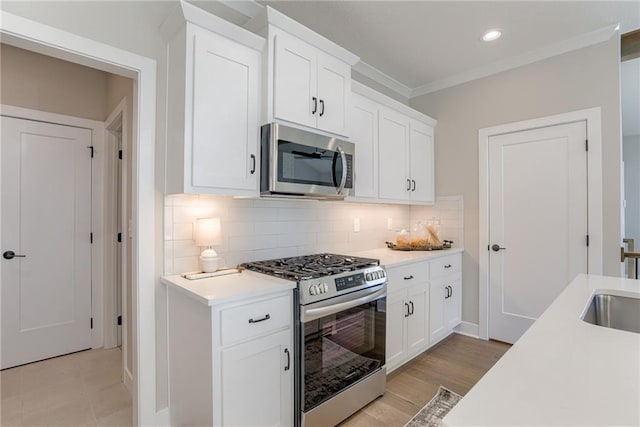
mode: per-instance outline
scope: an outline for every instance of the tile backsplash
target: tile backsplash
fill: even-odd
[[[395,238],[395,230],[409,227],[411,223],[436,217],[441,220],[440,237],[462,243],[462,197],[450,197],[439,199],[433,207],[398,205],[385,205],[322,201],[267,199],[237,199],[226,197],[199,195],[173,195],[165,197],[164,220],[164,273],[168,275],[199,270],[198,259],[201,249],[194,243],[194,226],[196,218],[217,217],[221,218],[222,244],[213,247],[222,259],[221,265],[231,266],[250,261],[322,252],[349,253],[386,246],[384,242]],[[360,232],[354,232],[354,221],[359,218]],[[392,223],[392,230],[388,230],[389,217]]]

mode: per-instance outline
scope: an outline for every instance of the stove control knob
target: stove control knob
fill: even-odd
[[[380,277],[380,271],[377,271],[374,273],[375,279],[379,279]]]
[[[321,285],[322,293],[324,293],[328,292],[329,288],[327,284],[326,283],[322,283]]]
[[[365,276],[365,280],[367,281],[371,281],[372,279],[372,274],[370,273],[366,273]]]
[[[317,295],[319,290],[317,285],[312,285],[309,287],[309,291],[310,295]]]

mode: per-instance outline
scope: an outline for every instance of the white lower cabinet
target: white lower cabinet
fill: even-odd
[[[293,353],[292,330],[292,292],[288,291],[231,303],[209,306],[169,287],[168,301],[169,381],[170,425],[257,426],[293,426]]]
[[[431,261],[418,261],[397,267],[387,267],[388,278],[386,350],[386,365],[389,373],[450,334],[461,321],[461,253],[437,258]]]
[[[221,426],[278,426],[291,424],[292,406],[293,398],[289,380],[291,376],[293,359],[290,346],[291,332],[287,330],[228,348],[222,351],[222,383],[221,392],[223,399]]]
[[[419,276],[410,274],[402,275],[395,274],[404,270],[400,269],[393,270],[389,269],[388,275],[390,281],[387,299],[386,363],[388,372],[395,369],[426,348],[429,341],[428,330],[429,284],[425,281],[409,282],[413,280],[420,280]],[[428,269],[427,263],[419,263],[418,267]],[[424,275],[428,277],[428,270],[424,270]]]

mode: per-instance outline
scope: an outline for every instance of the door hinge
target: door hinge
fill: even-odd
[[[120,232],[118,233],[117,234],[117,242],[120,243],[122,242],[122,233]]]
[[[589,235],[586,235],[586,245],[588,248],[589,244]]]
[[[117,318],[117,325],[120,326],[122,325],[122,315],[119,315]]]
[[[93,329],[93,317],[91,317],[90,322],[90,328]]]
[[[91,231],[90,236],[90,242],[92,245],[93,241],[93,234]]]
[[[119,150],[118,153],[118,159],[122,160],[123,156],[123,150]]]
[[[585,140],[585,150],[588,151],[588,140],[589,139]]]
[[[88,146],[88,147],[90,150],[90,154],[91,158],[94,158],[94,146]]]

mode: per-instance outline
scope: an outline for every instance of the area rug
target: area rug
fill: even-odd
[[[440,386],[438,391],[434,397],[404,426],[407,427],[436,427],[440,426],[442,420],[455,405],[459,402],[462,397],[456,393],[442,386]]]

